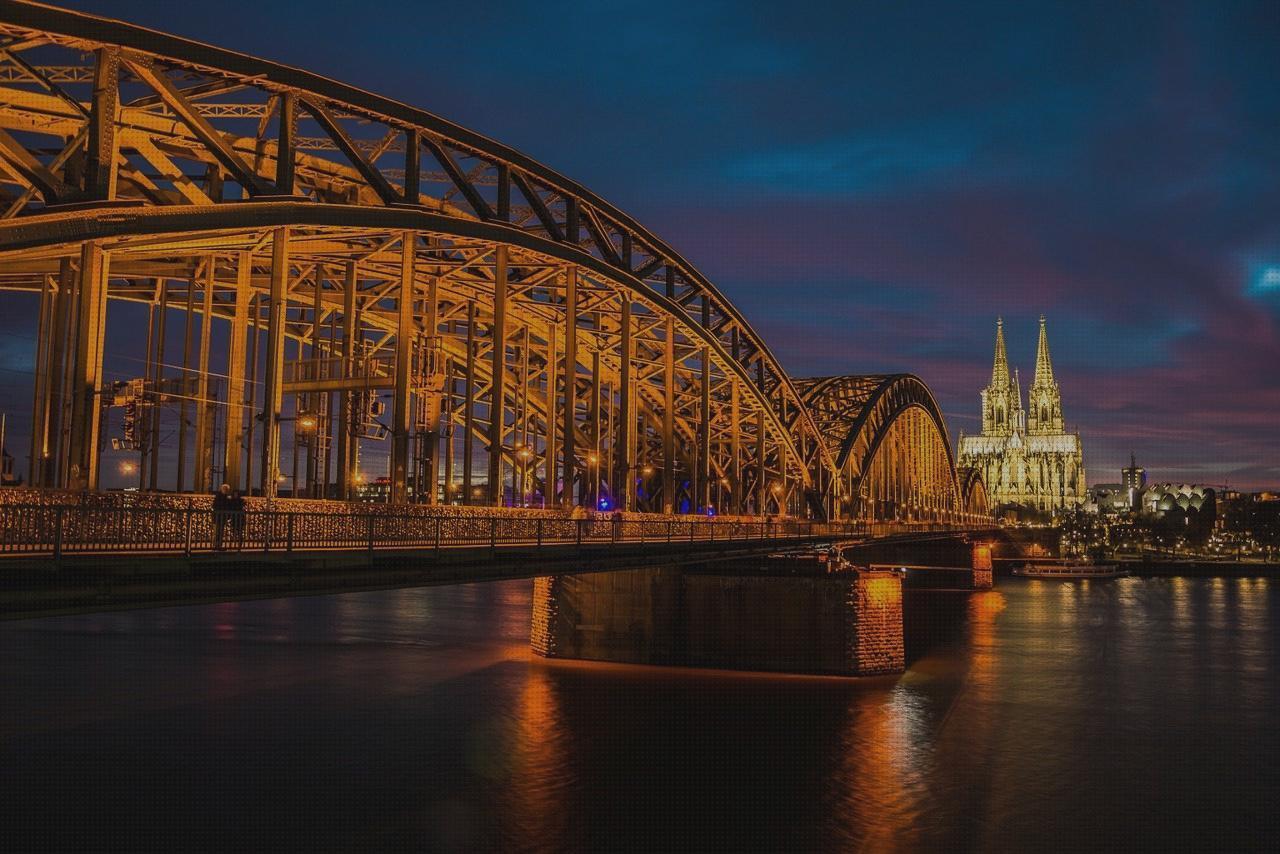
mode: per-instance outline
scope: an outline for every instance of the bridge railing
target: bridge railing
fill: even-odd
[[[645,519],[601,517],[574,519],[561,516],[445,515],[375,512],[327,513],[252,509],[237,513],[197,507],[130,507],[18,504],[0,506],[0,555],[62,555],[115,553],[180,554],[232,551],[273,553],[316,550],[441,549],[462,547],[541,546],[593,543],[692,543],[726,541],[787,541],[829,536],[857,536],[867,529],[860,523],[826,523],[786,518],[752,521],[694,516]]]

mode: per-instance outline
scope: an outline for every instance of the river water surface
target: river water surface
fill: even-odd
[[[333,850],[372,846],[437,850],[1096,850],[1276,850],[1280,796],[1280,581],[1132,579],[1081,583],[1002,579],[996,591],[980,594],[910,593],[909,671],[896,679],[845,680],[543,661],[527,651],[531,581],[223,604],[0,624],[0,720],[4,847],[18,851],[51,845],[124,850],[294,846]]]

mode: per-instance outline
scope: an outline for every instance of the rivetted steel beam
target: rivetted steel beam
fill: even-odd
[[[395,190],[378,169],[368,160],[341,126],[323,105],[316,100],[303,98],[301,102],[342,153],[361,174],[373,189],[384,204],[393,204],[403,201],[403,195]]]
[[[119,78],[120,50],[114,47],[104,47],[96,50],[91,112],[89,113],[85,171],[85,196],[97,200],[108,200],[115,196],[117,169],[116,123],[119,106]]]
[[[264,195],[272,193],[275,189],[252,169],[220,134],[190,103],[165,75],[156,68],[153,59],[130,53],[124,58],[131,71],[155,90],[169,108],[173,110],[190,130],[209,150],[214,157],[251,195]]]
[[[39,192],[45,203],[51,205],[71,199],[76,195],[75,189],[66,183],[32,155],[25,146],[4,130],[0,128],[0,158],[15,172]]]
[[[242,489],[242,463],[245,453],[245,439],[244,420],[246,377],[246,347],[248,331],[249,307],[251,296],[252,255],[248,252],[239,252],[236,257],[236,279],[234,299],[234,311],[229,329],[227,407],[224,470],[224,481],[237,490]]]
[[[547,232],[551,239],[560,242],[564,240],[564,232],[530,181],[520,171],[512,171],[511,179],[529,204],[531,209],[541,225]]]
[[[210,255],[203,283],[202,296],[201,332],[199,341],[196,404],[195,449],[195,465],[193,473],[194,491],[205,493],[210,487],[212,452],[212,428],[210,423],[209,378],[209,367],[211,336],[213,319],[213,295],[215,280],[215,259]]]
[[[447,368],[438,361],[443,357],[439,329],[439,276],[432,275],[429,279],[425,310],[424,324],[426,333],[424,354],[428,362],[421,371],[428,386],[419,392],[423,397],[421,404],[424,413],[422,466],[421,481],[426,485],[426,493],[418,495],[418,500],[430,505],[437,504],[437,459],[439,454],[440,430],[444,385],[447,380]]]
[[[578,300],[576,267],[570,266],[565,272],[565,314],[564,390],[562,440],[563,478],[563,506],[570,509],[575,503],[574,490],[577,472],[576,450],[575,445],[577,393],[576,384],[578,351],[577,324]]]
[[[546,434],[544,438],[544,476],[543,499],[544,507],[553,507],[556,501],[557,465],[557,457],[558,449],[556,437],[557,431],[556,415],[558,402],[557,379],[557,343],[556,324],[550,323],[548,329],[546,348],[546,413],[545,420]]]
[[[349,500],[351,496],[351,481],[353,470],[355,437],[353,433],[354,420],[352,411],[353,397],[350,389],[344,388],[340,391],[337,445],[338,449],[338,497],[342,500]],[[343,283],[343,331],[342,354],[342,378],[349,378],[354,374],[355,340],[357,325],[356,296],[358,273],[356,261],[348,261],[345,268]]]
[[[461,192],[478,217],[482,220],[490,220],[494,218],[493,211],[458,166],[452,155],[435,140],[429,137],[423,137],[422,142],[441,166],[457,189]]]
[[[421,147],[421,140],[419,132],[415,128],[405,131],[405,157],[403,191],[403,199],[406,204],[417,204],[419,200],[421,169],[420,161]]]
[[[472,486],[473,472],[474,437],[475,369],[477,307],[474,300],[469,300],[467,306],[467,325],[465,370],[463,458],[463,504],[473,504]]]
[[[490,368],[491,380],[490,388],[488,480],[489,502],[490,506],[500,506],[503,498],[503,443],[505,427],[505,406],[508,280],[508,248],[500,244],[495,251],[494,284],[494,318],[491,334]]]
[[[406,231],[401,238],[402,248],[397,313],[395,382],[393,396],[393,433],[391,484],[391,502],[398,504],[407,502],[407,481],[409,457],[409,435],[411,424],[410,395],[410,381],[412,370],[412,345],[416,336],[414,321],[416,234]]]
[[[622,301],[620,322],[621,326],[620,357],[620,389],[617,442],[621,452],[617,458],[618,471],[615,477],[615,493],[620,485],[622,492],[622,509],[629,512],[634,508],[635,496],[635,457],[634,404],[635,396],[633,388],[632,363],[634,349],[632,327],[632,305],[630,299],[624,295]]]
[[[72,397],[69,450],[69,487],[95,490],[98,485],[98,452],[101,421],[101,392],[107,299],[108,256],[97,242],[87,242],[82,248],[80,260],[77,335],[70,392]]]
[[[710,397],[710,351],[704,347],[701,352],[701,386],[698,433],[698,470],[697,474],[698,484],[696,500],[702,509],[711,505],[711,475],[710,444],[711,422]]]
[[[709,347],[719,361],[748,389],[758,407],[764,408],[767,427],[781,437],[792,432],[781,421],[766,392],[749,375],[742,363],[731,358],[722,342],[688,318],[673,301],[644,282],[567,243],[559,243],[510,225],[458,218],[419,209],[341,205],[291,201],[262,201],[258,202],[226,202],[217,206],[176,206],[163,209],[113,210],[110,216],[98,217],[92,211],[36,215],[0,222],[0,251],[90,240],[108,241],[113,237],[136,237],[141,235],[280,226],[330,226],[347,228],[412,229],[441,235],[492,241],[532,251],[583,269],[626,288],[663,311],[679,317],[689,336]],[[757,353],[755,360],[758,371],[763,375],[763,356]]]
[[[678,268],[682,280],[715,301],[718,314],[747,329],[745,321],[700,273],[666,244],[630,217],[580,185],[515,150],[424,111],[304,71],[121,22],[36,4],[5,0],[0,3],[0,22],[47,34],[55,41],[122,47],[126,52],[179,68],[195,68],[223,79],[193,87],[191,93],[247,87],[266,92],[296,91],[347,112],[395,128],[414,128],[451,149],[475,153],[481,160],[496,167],[503,164],[511,169],[513,178],[522,173],[565,200],[567,242],[576,244],[578,209],[594,211],[622,234],[629,234],[652,255],[668,258],[668,266]],[[798,397],[788,377],[762,342],[752,339],[752,349],[768,360],[774,380],[786,387],[789,399]],[[466,195],[468,181],[459,185]]]
[[[294,191],[295,173],[296,141],[297,99],[294,92],[283,92],[278,97],[278,124],[276,161],[276,186],[282,194],[292,195]]]
[[[283,380],[286,303],[290,261],[288,227],[280,227],[273,230],[267,326],[267,340],[262,421],[265,429],[262,447],[261,494],[270,497],[276,495],[280,449],[280,420],[283,401]]]
[[[668,514],[675,512],[675,454],[674,431],[675,389],[675,329],[674,320],[668,316],[664,321],[665,339],[663,362],[663,376],[664,398],[662,421],[663,470],[662,481],[664,512]]]

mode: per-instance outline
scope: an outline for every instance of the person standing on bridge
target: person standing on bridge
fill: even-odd
[[[213,546],[215,550],[222,550],[224,545],[224,538],[232,507],[231,486],[225,482],[214,495],[213,500],[214,539]]]

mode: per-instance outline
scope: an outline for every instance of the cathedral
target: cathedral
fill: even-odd
[[[995,355],[990,385],[981,392],[982,424],[981,435],[960,437],[958,466],[976,469],[982,478],[993,506],[1015,504],[1046,511],[1083,504],[1087,493],[1079,434],[1065,432],[1060,390],[1053,374],[1044,316],[1041,316],[1035,373],[1024,412],[1018,374],[1009,370],[1002,320],[997,320]]]

